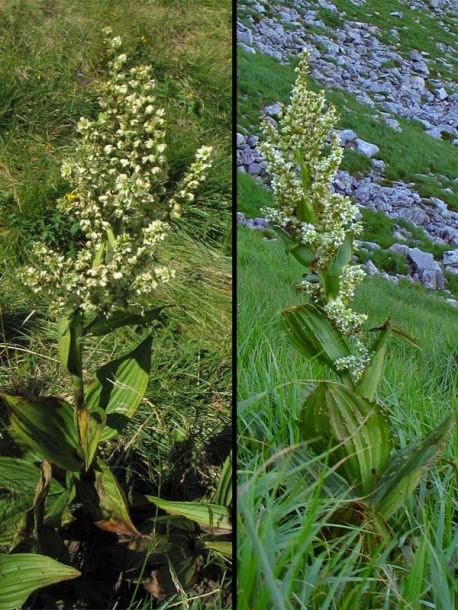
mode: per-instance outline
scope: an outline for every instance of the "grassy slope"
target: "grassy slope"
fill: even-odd
[[[295,444],[301,441],[295,417],[312,381],[326,374],[304,359],[287,342],[281,327],[279,311],[301,300],[293,285],[301,276],[298,264],[285,254],[280,244],[263,240],[261,234],[238,228],[238,354],[239,509],[243,518],[240,522],[239,564],[244,566],[239,578],[239,604],[249,610],[308,608],[358,609],[420,607],[420,600],[432,602],[437,607],[454,607],[458,601],[452,548],[456,548],[458,533],[453,517],[456,506],[456,481],[457,437],[455,431],[447,444],[444,457],[431,471],[391,525],[395,534],[392,548],[379,548],[371,557],[360,554],[351,527],[343,541],[326,547],[319,542],[318,530],[331,517],[333,504],[320,499],[319,487],[301,485],[301,468],[311,468]],[[457,409],[456,349],[458,312],[422,288],[404,284],[395,287],[381,280],[367,278],[358,291],[354,307],[369,314],[368,326],[380,324],[388,317],[422,343],[421,351],[398,340],[392,341],[379,397],[385,406],[402,447],[430,429],[447,412]],[[389,162],[388,177],[414,182],[425,196],[440,192],[433,180],[419,178],[416,173],[438,172],[453,179],[458,158],[456,147],[429,139],[418,125],[401,121],[404,133],[399,137],[372,119],[371,111],[343,92],[327,92],[328,98],[336,104],[342,116],[339,126],[354,128],[360,136],[381,146],[380,157]],[[292,66],[283,66],[271,58],[239,52],[239,126],[258,132],[260,108],[277,100],[287,100],[294,77]],[[263,205],[272,205],[272,197],[247,176],[238,176],[237,209],[255,217]],[[367,240],[391,242],[392,223],[380,215],[364,213]],[[349,2],[336,2],[355,18],[366,19],[356,11],[377,10],[382,13],[399,9],[399,3],[368,3],[360,10]],[[350,171],[364,170],[355,158],[344,161]],[[404,37],[406,51],[419,45],[419,39]],[[456,191],[450,196],[436,194],[452,205],[457,205]],[[420,247],[428,249],[425,239]]]
[[[0,8],[2,53],[0,59],[0,203],[2,210],[0,249],[2,265],[2,337],[0,383],[20,391],[66,393],[67,382],[56,363],[55,327],[47,321],[45,307],[20,289],[15,280],[16,268],[28,257],[29,243],[38,238],[65,250],[72,246],[72,225],[55,212],[54,200],[69,188],[60,177],[61,160],[71,152],[80,116],[94,117],[97,112],[97,83],[105,78],[106,62],[100,30],[108,25],[123,38],[123,48],[133,63],[151,62],[155,69],[158,103],[167,110],[170,171],[173,180],[191,162],[197,145],[212,144],[217,154],[211,175],[164,249],[163,259],[171,259],[178,272],[176,282],[158,295],[158,302],[169,302],[168,324],[157,332],[148,398],[124,437],[110,447],[121,478],[125,470],[130,484],[171,499],[194,499],[215,488],[219,469],[230,448],[231,352],[231,238],[230,234],[231,182],[231,2],[216,3],[210,0],[180,2],[135,0],[129,2],[105,1],[32,0],[19,3],[8,0]],[[207,554],[192,609],[203,607],[199,597],[209,579],[222,585],[210,598],[214,607],[226,607],[230,583],[227,563]],[[120,330],[112,340],[92,343],[87,350],[88,371],[139,342],[136,333]],[[134,602],[144,609],[156,607],[156,602],[147,598]],[[161,607],[186,602],[180,597],[163,602]],[[3,437],[0,453],[7,454],[8,444]],[[24,327],[22,323],[33,309],[35,313]],[[6,423],[2,420],[0,434],[6,431]]]
[[[259,234],[240,228],[238,236],[238,363],[239,507],[244,521],[239,523],[240,548],[239,607],[259,610],[266,607],[287,608],[342,608],[361,609],[407,607],[399,604],[402,598],[416,604],[422,599],[432,601],[440,606],[458,595],[452,557],[458,534],[452,518],[456,505],[456,472],[451,466],[457,459],[457,435],[453,434],[438,466],[429,471],[416,493],[406,502],[405,509],[390,521],[395,538],[391,548],[381,547],[371,558],[359,554],[352,528],[336,548],[323,549],[318,536],[319,527],[331,517],[332,505],[319,499],[319,489],[301,486],[300,472],[307,462],[293,446],[302,441],[295,418],[313,379],[327,377],[326,372],[310,365],[286,340],[281,328],[279,312],[284,308],[301,300],[293,287],[300,274],[298,263],[286,257],[279,243],[263,241]],[[392,286],[380,280],[367,280],[360,289],[355,304],[358,310],[370,312],[369,326],[378,325],[391,315],[392,321],[417,338],[423,347],[420,351],[395,339],[390,345],[384,379],[378,396],[386,408],[401,447],[425,433],[450,410],[456,410],[456,343],[458,339],[458,313],[424,290],[403,286]],[[430,551],[422,575],[420,591],[410,592],[412,584],[406,576],[412,568],[412,560],[423,538]],[[405,536],[413,555],[405,555],[400,546]],[[283,458],[298,453],[296,465]],[[248,558],[258,557],[262,568]]]
[[[456,184],[452,182],[456,175],[456,169],[458,162],[458,148],[448,142],[437,140],[426,135],[421,125],[398,118],[402,128],[402,133],[395,132],[376,119],[372,110],[355,99],[354,95],[338,90],[326,90],[327,100],[335,105],[341,117],[336,128],[350,128],[355,130],[361,138],[377,145],[380,149],[378,157],[386,163],[385,175],[388,183],[397,179],[413,183],[423,197],[435,196],[444,200],[453,208],[458,208],[458,196]],[[239,125],[251,132],[259,132],[259,116],[263,107],[278,100],[286,102],[289,98],[291,88],[295,75],[292,64],[284,66],[272,58],[258,53],[254,55],[238,50],[238,67],[237,65]],[[355,174],[368,171],[367,159],[347,152],[341,168]],[[314,90],[323,89],[310,78],[310,88]],[[452,193],[441,190],[446,187],[452,188]],[[442,176],[438,185],[438,179],[429,175]]]
[[[361,238],[367,241],[378,243],[382,249],[369,252],[362,249],[358,252],[361,262],[366,262],[370,257],[379,269],[383,269],[390,273],[408,274],[409,270],[402,255],[396,255],[385,250],[398,241],[393,235],[395,225],[401,226],[412,234],[412,238],[404,242],[411,247],[419,247],[424,251],[429,252],[438,260],[442,259],[444,251],[449,250],[449,246],[445,246],[433,243],[429,240],[424,231],[405,221],[394,221],[382,213],[362,208],[362,212],[364,230]],[[249,218],[256,217],[262,215],[261,208],[266,207],[274,206],[273,195],[251,177],[245,174],[239,174],[237,184],[237,209]],[[447,287],[454,295],[458,295],[458,283],[453,276],[447,274]]]

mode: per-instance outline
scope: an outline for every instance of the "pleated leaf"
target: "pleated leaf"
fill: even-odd
[[[50,397],[33,400],[1,393],[9,408],[11,429],[14,436],[52,463],[66,470],[77,471],[82,467],[82,461],[78,453],[78,439],[73,408],[65,401],[54,397]]]
[[[25,514],[32,507],[37,485],[41,475],[39,466],[23,459],[4,457],[0,457],[0,543],[14,545],[17,535],[22,528]],[[51,479],[48,499],[53,502],[60,497],[65,490],[55,479]]]
[[[227,557],[232,557],[233,551],[233,543],[229,541],[205,540],[204,543],[205,548],[215,551]]]
[[[330,262],[327,270],[324,276],[324,286],[327,298],[330,299],[335,299],[339,293],[340,287],[340,279],[343,267],[351,261],[352,251],[352,234],[347,234],[344,241],[338,249],[335,255]]]
[[[308,268],[315,258],[315,252],[307,245],[298,243],[289,236],[282,228],[274,227],[276,234],[280,238],[284,245],[286,254],[291,254],[299,263]]]
[[[82,345],[81,341],[82,333],[82,318],[81,314],[72,313],[61,318],[58,323],[58,350],[61,363],[65,370],[73,376],[82,378]]]
[[[380,326],[369,330],[380,332],[379,336],[373,348],[373,355],[370,363],[366,369],[356,389],[358,394],[369,400],[373,400],[382,375],[386,353],[388,345],[388,341],[392,334],[396,334],[409,343],[416,347],[420,347],[417,341],[401,329],[391,324],[390,319],[388,319]]]
[[[46,556],[35,554],[18,553],[9,555],[0,555],[0,610],[20,610],[27,599],[32,593],[42,588],[59,582],[76,578],[81,575],[79,571],[71,567],[62,564]]]
[[[342,462],[338,470],[354,488],[356,493],[366,495],[372,492],[387,463],[391,448],[391,431],[388,421],[379,406],[364,399],[345,386],[322,381],[309,396],[303,406],[300,417],[301,434],[317,452],[322,452],[334,447],[329,458],[330,465]]]
[[[146,495],[146,499],[167,512],[171,514],[182,516],[197,523],[208,532],[215,534],[228,534],[232,532],[231,515],[230,507],[201,502],[179,502],[164,500],[154,496]]]
[[[129,512],[127,499],[115,476],[102,460],[97,460],[97,465],[94,470],[95,482],[87,481],[82,477],[76,482],[78,493],[84,507],[97,527],[105,531],[111,532],[119,535],[134,536],[141,535],[132,522]]]
[[[374,399],[377,388],[383,373],[384,364],[388,341],[391,334],[389,327],[385,329],[381,329],[380,334],[381,333],[374,347],[374,352],[370,362],[357,386],[356,390],[359,395],[371,401]]]
[[[127,422],[136,412],[146,392],[151,366],[151,358],[152,338],[150,334],[137,348],[127,354],[101,367],[96,374],[96,381],[89,387],[86,395],[85,406],[89,411],[100,407],[107,415],[107,420],[100,439],[104,440],[118,433]]]
[[[429,434],[408,446],[391,457],[379,481],[375,491],[370,500],[375,508],[385,519],[389,519],[404,504],[420,482],[425,470],[437,459],[437,455],[445,443],[446,439],[454,424],[453,416],[449,416],[442,422]]]
[[[289,338],[300,351],[309,358],[316,359],[336,372],[345,384],[352,387],[353,383],[349,374],[338,370],[335,364],[336,360],[350,355],[349,347],[344,337],[336,330],[325,316],[315,305],[305,304],[286,309],[282,312],[288,332]]]

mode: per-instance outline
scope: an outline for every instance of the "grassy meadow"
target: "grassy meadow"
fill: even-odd
[[[144,493],[175,501],[210,500],[217,487],[223,465],[231,450],[232,321],[231,234],[232,179],[231,158],[232,87],[231,4],[228,0],[135,0],[129,1],[6,0],[0,4],[0,178],[1,352],[0,389],[28,397],[68,395],[68,378],[63,374],[58,360],[55,322],[49,318],[46,303],[26,290],[17,279],[18,269],[31,261],[31,244],[38,239],[65,254],[73,254],[83,241],[79,227],[56,209],[56,200],[69,190],[60,173],[61,162],[72,154],[77,136],[76,127],[80,117],[96,118],[100,83],[107,79],[108,61],[101,28],[111,26],[114,36],[120,36],[130,65],[152,64],[157,85],[155,105],[165,108],[170,182],[174,183],[191,163],[198,146],[213,145],[215,164],[161,251],[161,260],[176,268],[176,281],[157,290],[157,305],[168,304],[164,321],[155,328],[151,374],[145,399],[121,437],[107,441],[101,453],[130,497]],[[24,608],[109,608],[137,610],[177,608],[231,608],[231,561],[217,549],[196,552],[197,576],[190,589],[157,600],[136,581],[98,582],[85,573],[73,586],[48,591],[48,598],[32,595]],[[130,327],[90,341],[85,356],[88,376],[102,364],[136,346],[143,335]],[[21,450],[10,436],[6,406],[0,403],[0,456],[21,456]],[[11,543],[0,533],[0,553],[10,551]],[[101,552],[91,546],[91,531],[89,527],[86,554]]]
[[[334,535],[336,519],[348,499],[345,490],[335,493],[334,469],[327,466],[331,451],[316,455],[304,444],[299,425],[300,408],[317,381],[329,378],[329,371],[300,354],[287,338],[280,311],[305,300],[296,287],[304,270],[269,232],[238,227],[237,240],[238,483],[238,601],[240,609],[261,610],[391,610],[450,609],[458,607],[457,562],[458,534],[458,433],[455,425],[435,464],[425,470],[420,485],[389,521],[390,541],[378,542],[370,551],[362,542],[361,527],[350,523]],[[418,341],[420,348],[392,337],[377,395],[395,433],[397,451],[428,433],[448,413],[458,414],[458,311],[424,288],[404,281],[395,286],[379,278],[366,278],[358,289],[353,308],[369,315],[365,330],[382,325],[388,319]],[[439,192],[442,186],[431,176],[422,179],[418,174],[438,173],[452,180],[458,160],[456,147],[430,139],[418,124],[401,121],[403,132],[400,137],[377,122],[371,111],[341,91],[326,91],[328,101],[333,101],[342,115],[338,128],[348,127],[380,147],[380,157],[387,161],[387,178],[414,182],[422,194]],[[276,101],[287,101],[294,78],[293,65],[283,65],[261,54],[250,55],[239,50],[238,75],[239,129],[258,134],[260,108]],[[250,217],[261,216],[260,207],[274,205],[273,196],[250,177],[239,173],[237,183],[237,209]],[[393,223],[383,215],[363,210],[364,238],[387,247],[393,243]],[[362,9],[343,1],[335,3],[352,15],[370,8],[384,13],[399,8],[398,3],[367,3]],[[414,239],[440,259],[441,248],[430,243],[421,232],[406,224]],[[357,159],[346,157],[341,167],[355,174],[366,171]],[[455,192],[440,195],[452,208],[458,204]],[[389,270],[398,263],[386,259],[378,263]]]
[[[430,608],[454,608],[458,602],[456,575],[457,522],[457,436],[455,427],[437,464],[426,473],[419,487],[406,504],[390,521],[393,537],[390,545],[381,545],[370,555],[359,546],[359,528],[351,526],[342,538],[323,541],[319,531],[332,523],[333,511],[345,497],[323,498],[321,491],[330,472],[322,465],[327,455],[317,457],[305,449],[297,422],[299,410],[315,380],[327,377],[327,373],[303,357],[287,340],[281,322],[280,310],[302,301],[294,286],[300,276],[299,264],[287,257],[279,243],[263,240],[261,235],[241,228],[238,234],[238,466],[239,470],[238,507],[238,601],[241,608],[317,609]],[[357,295],[355,309],[369,313],[368,328],[380,325],[390,315],[392,322],[420,341],[421,350],[396,339],[390,344],[384,377],[378,394],[398,439],[398,448],[404,447],[428,431],[449,412],[457,412],[457,370],[458,312],[424,290],[407,285],[393,286],[382,280],[373,279],[364,281]],[[306,471],[318,466],[320,477],[314,486],[304,484]]]

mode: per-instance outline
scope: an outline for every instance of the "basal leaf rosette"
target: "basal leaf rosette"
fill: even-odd
[[[77,221],[86,238],[86,243],[74,258],[64,256],[41,243],[35,245],[33,255],[40,265],[27,267],[22,274],[24,282],[36,292],[52,298],[51,309],[55,312],[80,309],[86,314],[109,315],[115,311],[128,309],[133,313],[142,313],[153,304],[157,287],[174,279],[174,269],[160,264],[158,252],[170,229],[169,221],[180,216],[185,205],[194,199],[197,187],[205,180],[207,171],[211,164],[211,147],[203,146],[197,150],[194,161],[176,185],[170,187],[169,183],[164,109],[156,106],[155,87],[151,65],[126,67],[126,54],[115,55],[122,39],[116,37],[108,41],[113,56],[108,80],[102,84],[99,105],[101,110],[94,121],[81,117],[77,128],[81,138],[72,157],[63,162],[61,173],[71,186],[71,191],[56,203],[60,210]]]

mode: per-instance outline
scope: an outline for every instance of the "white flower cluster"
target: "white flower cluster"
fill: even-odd
[[[337,134],[332,134],[328,155],[324,154],[327,136],[338,118],[335,109],[331,104],[325,113],[325,92],[315,93],[307,89],[307,64],[308,52],[304,52],[296,70],[298,74],[293,90],[290,104],[282,109],[278,127],[266,119],[263,124],[264,142],[259,146],[269,166],[272,177],[272,185],[275,195],[277,208],[263,210],[270,222],[285,229],[296,241],[309,244],[317,253],[320,265],[324,268],[342,243],[348,230],[357,233],[361,227],[354,221],[358,210],[349,198],[332,192],[330,186],[342,160],[343,150],[339,147]],[[300,210],[301,204],[313,210],[313,218],[305,218]],[[302,173],[299,168],[300,160],[303,165]],[[310,223],[315,230],[311,231]]]
[[[128,309],[132,312],[141,312],[153,304],[154,291],[160,283],[170,282],[175,271],[158,264],[156,257],[157,245],[164,240],[169,229],[168,219],[180,217],[183,205],[194,199],[196,189],[206,177],[206,172],[211,165],[211,147],[203,146],[197,152],[194,161],[178,184],[170,191],[164,186],[168,179],[166,151],[164,109],[155,107],[154,84],[151,66],[141,66],[124,69],[127,59],[126,54],[116,55],[116,50],[121,44],[120,36],[107,40],[113,52],[109,80],[102,85],[99,101],[101,111],[94,122],[82,117],[77,128],[82,137],[73,157],[63,163],[61,172],[71,185],[73,191],[58,201],[58,207],[66,214],[77,220],[87,240],[84,248],[80,250],[75,260],[60,255],[42,244],[37,244],[34,251],[40,262],[39,267],[28,267],[23,272],[23,281],[36,292],[53,296],[52,309],[56,312],[65,308],[80,309],[91,314],[108,314],[116,310]],[[108,35],[112,32],[108,27],[104,32]]]
[[[304,51],[297,68],[297,77],[292,93],[290,104],[282,108],[278,127],[266,118],[263,124],[264,141],[259,147],[269,166],[276,203],[276,208],[267,208],[262,211],[272,225],[283,229],[298,243],[307,244],[314,252],[313,272],[319,277],[325,275],[331,261],[349,233],[356,235],[361,231],[361,225],[356,221],[358,209],[349,198],[332,191],[331,184],[343,158],[343,152],[338,143],[338,136],[333,133],[327,146],[328,136],[338,118],[335,108],[330,104],[326,110],[324,92],[315,93],[307,89],[307,64],[308,52]],[[305,278],[302,283],[303,287],[316,303],[323,305],[328,316],[342,333],[353,336],[355,345],[355,355],[341,360],[339,367],[350,370],[359,376],[367,363],[369,356],[360,336],[360,328],[367,316],[353,312],[349,305],[353,297],[356,286],[363,278],[365,273],[361,266],[350,264],[343,267],[341,274],[339,292],[335,298],[330,298],[326,293],[324,285]]]

